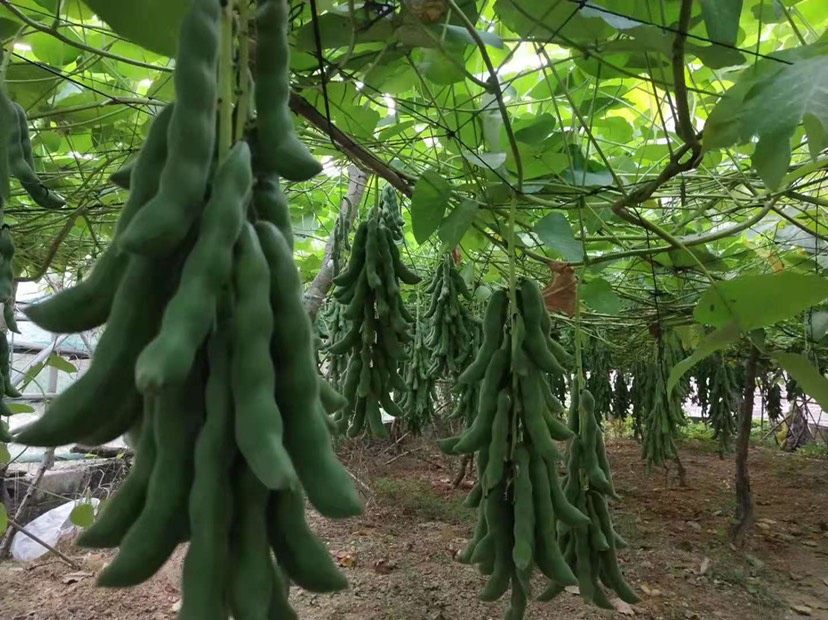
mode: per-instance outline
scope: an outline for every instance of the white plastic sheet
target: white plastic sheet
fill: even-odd
[[[69,501],[48,511],[24,526],[26,530],[44,542],[53,547],[62,539],[73,533],[78,528],[70,520],[70,516],[74,508],[79,504],[75,501]],[[19,530],[15,535],[11,547],[12,557],[16,560],[26,562],[34,560],[49,552],[46,548]],[[98,498],[91,498],[92,507],[96,509],[99,502]]]

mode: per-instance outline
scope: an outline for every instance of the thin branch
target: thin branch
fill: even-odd
[[[333,124],[308,101],[296,93],[291,93],[290,100],[290,110],[306,119],[311,125],[328,136],[337,147],[353,162],[372,172],[385,180],[403,194],[410,198],[413,192],[413,179],[402,173],[392,169],[384,162],[357,143],[349,136]]]
[[[507,109],[504,100],[499,78],[484,43],[478,33],[473,24],[466,15],[457,5],[455,0],[447,0],[449,5],[463,25],[470,36],[475,43],[489,73],[489,77],[486,89],[495,96],[510,146],[515,162],[518,189],[522,192],[523,178],[524,174],[522,161]]]
[[[72,229],[77,218],[86,213],[88,208],[79,206],[68,218],[62,229],[55,237],[50,245],[49,250],[43,264],[36,274],[23,278],[18,278],[18,282],[35,282],[41,279],[47,272],[51,264],[54,259],[61,244]]]
[[[18,523],[15,519],[9,518],[8,522],[11,528],[26,536],[42,546],[57,556],[73,569],[80,570],[81,566],[76,562],[63,553],[30,532]]]
[[[120,97],[114,96],[105,100],[95,102],[88,104],[81,104],[74,106],[64,107],[28,115],[28,121],[56,116],[67,115],[76,112],[101,108],[114,105],[125,105],[134,106],[138,105],[159,106],[163,106],[167,104],[160,100],[150,98],[134,97]]]
[[[672,66],[675,85],[676,110],[677,114],[677,133],[693,151],[697,151],[700,147],[698,139],[691,120],[685,75],[685,46],[692,16],[693,0],[682,0],[679,21],[673,43],[672,54]]]
[[[29,487],[17,507],[14,516],[9,518],[9,522],[13,523],[21,518],[29,501],[34,494],[40,482],[45,474],[54,464],[54,456],[55,450],[52,448],[44,452],[41,461]],[[10,549],[13,537],[13,531],[8,530],[0,545],[0,559],[7,557]],[[31,537],[38,542],[42,542],[29,535],[31,534],[25,534]]]

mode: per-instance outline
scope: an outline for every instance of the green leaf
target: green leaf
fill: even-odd
[[[67,44],[47,33],[38,32],[29,36],[25,40],[31,47],[33,53],[38,59],[47,64],[57,67],[62,67],[73,62],[83,53],[81,49]],[[82,44],[81,38],[71,29],[65,28],[60,30],[60,33],[68,38]]]
[[[486,169],[495,170],[506,162],[507,155],[505,152],[483,153],[476,153],[465,150],[462,153],[464,158],[472,164]]]
[[[594,16],[583,18],[577,6],[569,2],[546,3],[535,0],[498,0],[495,4],[495,12],[505,26],[520,36],[531,40],[554,41],[570,44],[575,41],[602,41],[608,39],[614,30],[599,11],[593,11]]]
[[[543,113],[533,118],[525,119],[520,119],[513,124],[514,134],[516,140],[523,143],[535,145],[541,143],[551,134],[555,127],[557,122],[554,116],[548,113]]]
[[[824,310],[810,312],[806,320],[806,328],[809,339],[814,342],[818,342],[828,334],[828,311]]]
[[[465,27],[454,25],[441,24],[433,28],[439,39],[445,33],[447,40],[454,42],[461,42],[467,45],[476,45],[476,43],[471,35]],[[499,49],[504,47],[503,41],[497,34],[484,31],[476,30],[477,35],[485,45]]]
[[[415,239],[419,244],[424,243],[439,227],[443,219],[449,200],[451,192],[451,187],[447,180],[434,170],[427,170],[420,178],[415,185],[411,200],[411,208],[412,228]]]
[[[701,360],[736,341],[740,337],[741,331],[737,323],[731,322],[708,334],[699,344],[691,355],[673,366],[668,379],[667,388],[668,393],[672,392],[674,387],[685,373]]]
[[[4,535],[8,527],[8,516],[5,504],[0,501],[0,535]]]
[[[809,274],[800,274],[788,271],[772,274],[741,277],[712,286],[703,294],[694,311],[695,320],[718,328],[735,320],[743,331],[769,326],[794,317],[809,307],[823,301],[828,295],[828,279]]]
[[[595,278],[580,286],[580,295],[581,299],[595,310],[602,313],[609,314],[616,314],[621,310],[622,306],[621,300],[615,292],[609,282],[602,278]]]
[[[28,413],[32,413],[36,410],[31,406],[26,404],[20,403],[13,403],[11,402],[7,404],[8,409],[14,414]]]
[[[93,524],[95,515],[93,507],[91,503],[80,503],[70,512],[70,522],[78,527],[87,528]]]
[[[704,129],[704,144],[707,149],[724,148],[736,143],[746,143],[758,135],[758,140],[753,157],[753,165],[769,188],[776,189],[786,174],[791,161],[791,139],[799,124],[807,119],[808,139],[815,142],[810,152],[819,152],[828,133],[828,98],[824,94],[828,89],[828,43],[819,43],[796,48],[786,55],[778,54],[786,63],[768,60],[759,61],[755,67],[744,72],[736,82],[723,96],[711,113]]]
[[[296,32],[295,45],[297,50],[308,52],[315,52],[317,47],[316,40],[316,28],[318,28],[321,45],[323,49],[344,48],[351,44],[353,29],[350,16],[329,12],[318,16],[314,21],[309,20],[300,28]],[[380,19],[374,21],[366,28],[360,27],[356,35],[355,43],[380,42],[387,41],[394,37],[394,28],[390,20]]]
[[[91,9],[119,35],[147,49],[166,56],[174,56],[176,52],[180,26],[182,20],[190,3],[186,0],[134,0],[126,2],[107,0],[83,0]]]
[[[739,23],[743,4],[743,0],[701,0],[702,14],[709,38],[713,41],[732,46],[736,44],[739,30]]]
[[[422,52],[422,59],[417,65],[420,70],[427,79],[439,85],[449,85],[465,81],[466,77],[463,67],[465,62],[462,54],[456,53],[451,51],[445,52],[440,50],[424,49]]]
[[[467,199],[462,202],[445,217],[439,226],[438,235],[448,249],[453,249],[458,245],[477,215],[478,207],[474,201]]]
[[[569,261],[579,261],[583,259],[584,253],[583,244],[575,238],[570,224],[565,215],[559,212],[551,212],[536,223],[533,230],[547,247],[553,250]]]
[[[5,443],[0,443],[0,465],[5,465],[11,461],[11,456],[8,449],[8,445]],[[2,505],[2,502],[0,502],[0,505]]]
[[[71,363],[67,360],[56,354],[51,354],[46,363],[46,364],[64,372],[72,374],[77,372],[77,368]]]
[[[664,266],[670,266],[682,269],[694,268],[698,269],[700,263],[709,270],[724,271],[726,268],[725,262],[702,246],[695,246],[687,249],[670,250],[666,252],[659,253],[653,256],[654,261]]]
[[[828,410],[828,378],[821,374],[807,358],[800,354],[779,351],[771,353],[771,357],[789,374],[797,381],[804,391],[818,403],[823,410]]]

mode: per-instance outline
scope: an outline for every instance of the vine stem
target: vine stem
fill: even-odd
[[[524,171],[520,153],[505,103],[497,71],[494,66],[485,45],[473,24],[463,11],[458,6],[454,0],[446,0],[456,16],[461,22],[477,47],[489,74],[489,79],[485,89],[493,94],[497,102],[500,113],[513,156],[517,175],[517,183],[518,191],[522,194]]]
[[[224,0],[221,22],[221,45],[218,70],[219,76],[219,98],[218,103],[219,107],[218,150],[218,157],[221,161],[233,145],[233,85],[235,73],[235,68],[233,56],[233,0]]]
[[[521,345],[518,340],[519,332],[515,328],[515,321],[518,310],[517,300],[516,249],[516,209],[517,197],[513,195],[509,212],[508,253],[509,303],[508,322],[510,330],[511,344],[511,363],[514,368],[517,353]],[[511,373],[512,384],[513,404],[510,425],[511,429],[509,451],[509,460],[513,459],[517,436],[518,415],[514,415],[516,404],[518,400],[519,386],[518,375],[515,371]]]
[[[250,64],[250,4],[249,0],[240,0],[238,7],[239,37],[238,65],[237,70],[238,77],[237,96],[237,107],[235,123],[234,139],[239,140],[243,138],[250,113],[251,77],[249,68]]]

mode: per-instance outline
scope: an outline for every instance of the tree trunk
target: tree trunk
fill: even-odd
[[[745,385],[739,424],[739,432],[736,448],[736,473],[735,477],[736,505],[735,521],[730,531],[731,541],[738,547],[743,546],[746,538],[754,526],[754,507],[750,483],[748,464],[748,457],[756,383],[756,373],[759,351],[755,346],[751,346],[750,354],[746,364]]]
[[[332,255],[334,247],[334,232],[332,231],[326,244],[322,266],[304,295],[304,303],[311,320],[314,321],[332,285],[334,274]],[[340,213],[346,213],[349,221],[354,222],[368,182],[368,175],[352,163],[348,168],[349,182],[347,193],[340,204]]]
[[[471,460],[471,455],[467,455],[469,454],[463,456],[460,463],[459,470],[452,482],[452,488],[457,488],[461,484],[464,479],[466,475],[467,470]]]

